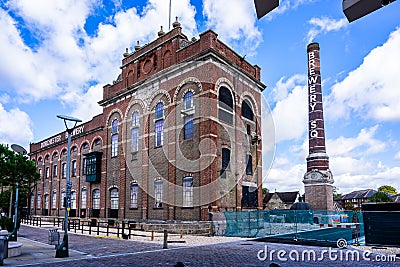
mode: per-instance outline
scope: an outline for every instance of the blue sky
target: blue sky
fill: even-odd
[[[281,0],[279,8],[260,20],[256,19],[253,0],[172,0],[172,17],[178,16],[186,35],[190,38],[210,28],[217,32],[219,38],[246,58],[250,63],[259,65],[262,69],[262,82],[268,86],[263,94],[271,109],[275,126],[275,157],[270,170],[267,163],[264,168],[264,185],[271,190],[304,190],[301,181],[306,169],[305,158],[308,154],[307,131],[307,91],[306,82],[307,68],[306,45],[312,41],[319,42],[321,49],[321,68],[323,84],[327,149],[336,186],[341,193],[388,184],[400,189],[400,21],[399,16],[400,0],[352,23],[348,23],[342,11],[340,0]],[[102,111],[96,102],[102,98],[102,87],[117,78],[123,53],[126,47],[133,48],[138,40],[142,44],[155,40],[161,25],[168,31],[168,0],[142,0],[136,1],[112,0],[8,0],[2,0],[0,6],[0,142],[7,144],[17,143],[29,148],[29,142],[37,142],[64,129],[62,122],[56,118],[56,114],[67,114],[87,120]]]

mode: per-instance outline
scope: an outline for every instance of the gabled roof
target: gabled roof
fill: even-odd
[[[344,195],[337,199],[335,200],[339,200],[356,199],[367,199],[371,197],[371,196],[377,192],[376,190],[372,189],[367,189],[363,190],[360,190],[354,191]]]
[[[283,203],[287,204],[291,204],[295,202],[299,193],[298,191],[293,191],[295,192],[281,192],[267,193],[264,198],[263,200],[263,204],[267,204],[273,196],[275,194],[281,199]]]

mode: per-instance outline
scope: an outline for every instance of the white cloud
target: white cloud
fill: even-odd
[[[356,69],[348,74],[344,80],[334,85],[331,93],[326,99],[327,115],[334,119],[345,118],[349,118],[352,112],[365,119],[374,119],[378,121],[400,121],[400,106],[398,100],[400,97],[400,76],[398,71],[400,68],[400,28],[391,33],[389,38],[385,44],[372,50],[364,59],[363,63]]]
[[[309,24],[313,26],[309,31],[307,35],[307,39],[308,43],[312,42],[317,35],[321,34],[325,34],[331,31],[337,31],[348,26],[349,22],[344,18],[337,20],[324,17],[325,18],[313,18],[309,20]]]
[[[265,180],[263,182],[263,186],[267,188],[271,191],[290,191],[299,190],[302,192],[304,192],[302,180],[306,170],[306,164],[295,164],[295,165],[285,158],[278,158],[276,163],[274,162],[273,166]]]
[[[241,54],[253,55],[255,51],[262,39],[261,33],[255,24],[256,20],[254,1],[233,0],[229,1],[229,5],[225,0],[203,0],[203,13],[207,18],[207,26],[214,29],[219,34],[218,38],[219,38],[230,45]],[[220,15],[222,14],[230,14],[228,15]]]
[[[278,143],[285,140],[297,139],[301,137],[307,128],[307,88],[305,84],[305,76],[295,75],[284,82],[284,78],[280,79],[273,90],[274,98],[278,100],[272,112],[273,117],[276,129],[276,142]]]
[[[271,20],[275,18],[275,17],[283,14],[290,10],[296,9],[297,7],[301,5],[310,3],[318,1],[319,0],[281,0],[279,4],[279,7],[276,8],[265,16],[265,17],[267,20]]]
[[[117,77],[123,53],[126,47],[132,47],[136,44],[136,40],[140,40],[143,44],[156,38],[161,24],[167,31],[169,1],[159,0],[150,0],[142,13],[138,14],[136,8],[121,11],[119,1],[115,2],[118,10],[109,20],[108,24],[104,23],[99,24],[95,36],[90,36],[86,33],[84,28],[88,18],[102,4],[97,0],[73,0],[45,1],[14,0],[7,2],[7,11],[0,9],[0,57],[4,63],[0,65],[0,89],[17,96],[17,102],[26,102],[39,101],[43,99],[65,99],[71,94],[82,95],[89,90],[88,84],[107,84]],[[187,34],[196,34],[196,24],[194,20],[195,9],[190,4],[190,0],[173,1],[172,14],[180,17],[180,21]],[[28,47],[24,42],[20,28],[24,28],[38,41],[34,48]],[[18,21],[14,20],[7,12],[13,12],[19,16]],[[68,101],[72,105],[77,105],[72,101]]]
[[[4,109],[3,105],[0,103],[0,143],[7,144],[17,143],[27,148],[30,142],[33,138],[32,123],[28,115],[24,112],[17,108],[8,111]]]
[[[400,150],[399,152],[395,154],[394,158],[397,160],[400,160]]]
[[[385,143],[375,138],[374,137],[378,129],[378,124],[368,129],[361,129],[357,137],[353,138],[347,138],[342,136],[334,140],[330,139],[327,139],[327,145],[328,154],[332,157],[340,157],[348,155],[355,157],[365,156],[385,151],[386,147]]]

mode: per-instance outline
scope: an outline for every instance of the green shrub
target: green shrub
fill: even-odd
[[[0,225],[3,230],[7,230],[7,231],[11,232],[14,228],[13,220],[11,218],[5,217],[1,217],[0,220]]]

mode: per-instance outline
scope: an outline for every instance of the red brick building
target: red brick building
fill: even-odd
[[[127,50],[122,61],[121,72],[117,79],[103,88],[103,99],[99,102],[104,111],[90,121],[77,126],[72,136],[71,153],[71,177],[72,187],[70,216],[130,219],[195,220],[207,220],[209,211],[239,210],[249,208],[262,208],[261,117],[261,92],[265,87],[260,81],[260,68],[249,63],[218,39],[216,33],[210,30],[201,34],[199,39],[188,39],[182,32],[179,22],[175,22],[172,30],[167,33],[160,31],[156,40],[141,47],[138,43],[133,52]],[[30,146],[30,157],[37,165],[41,178],[31,199],[31,214],[64,216],[63,200],[65,196],[65,183],[67,140],[65,131]]]

